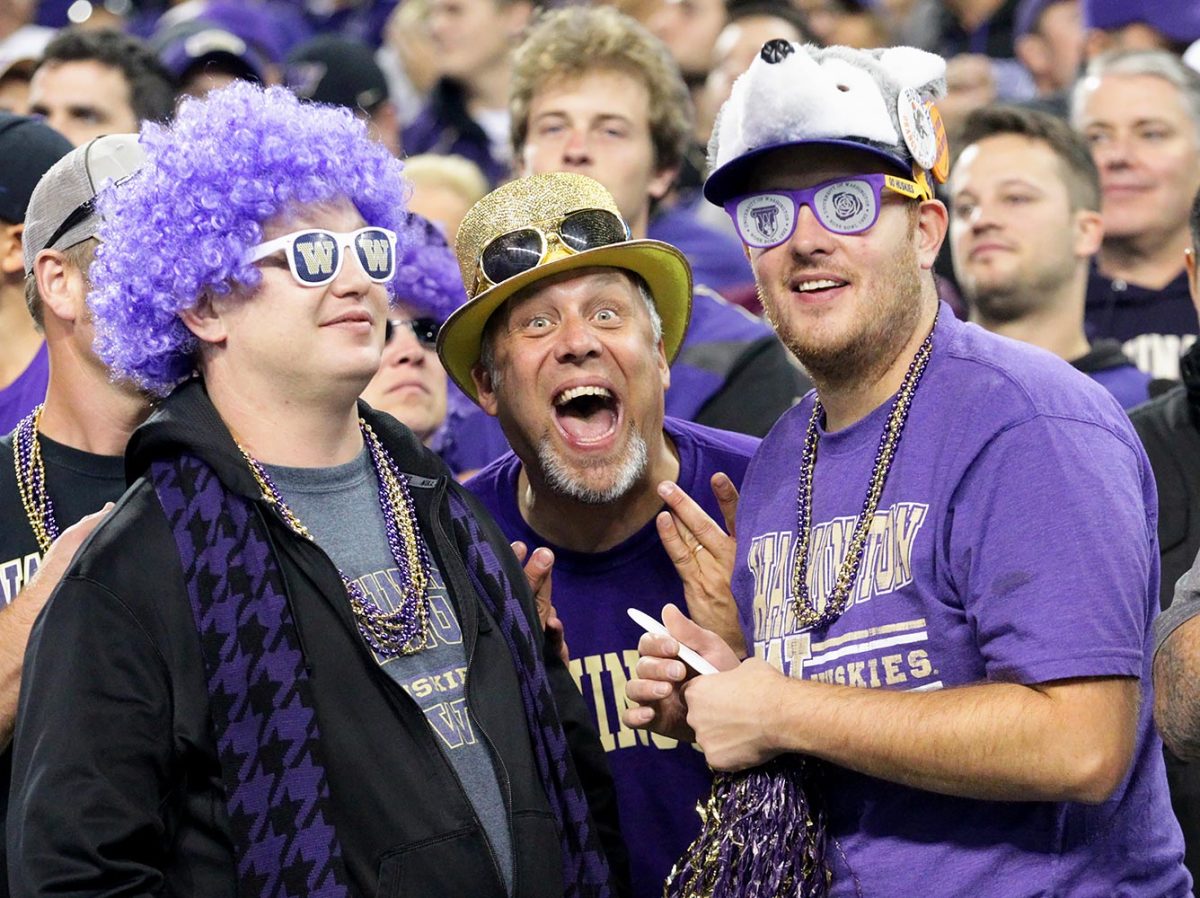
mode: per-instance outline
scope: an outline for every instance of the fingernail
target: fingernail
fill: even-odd
[[[675,483],[668,481],[663,481],[658,486],[658,492],[661,497],[665,498],[672,494],[676,487]]]
[[[653,693],[660,698],[665,697],[670,693],[671,689],[670,684],[658,683],[654,685]]]
[[[674,679],[683,679],[686,673],[685,666],[681,663],[676,662],[671,664],[669,670],[669,675]]]

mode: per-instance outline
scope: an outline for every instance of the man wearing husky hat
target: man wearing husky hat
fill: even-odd
[[[959,322],[937,299],[930,270],[947,228],[947,210],[932,197],[930,179],[944,178],[947,154],[932,101],[943,89],[943,60],[909,48],[863,51],[770,42],[741,78],[715,125],[706,197],[729,211],[747,247],[765,305],[777,332],[811,374],[817,389],[781,419],[753,459],[743,485],[732,587],[753,657],[742,662],[710,632],[668,611],[669,637],[644,636],[626,723],[696,740],[713,768],[727,772],[820,758],[813,794],[824,801],[832,895],[1189,895],[1179,830],[1168,802],[1160,745],[1150,719],[1151,628],[1158,592],[1154,481],[1136,435],[1112,396],[1058,358]],[[687,681],[675,653],[681,642],[699,650],[723,672]],[[788,832],[766,832],[755,863],[770,865]],[[696,861],[692,869],[737,865],[742,858]]]

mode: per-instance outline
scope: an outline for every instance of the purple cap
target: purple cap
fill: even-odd
[[[263,84],[268,67],[268,61],[255,46],[232,32],[205,20],[195,19],[172,26],[154,37],[151,42],[160,60],[176,79],[181,79],[191,70],[208,62],[222,61],[240,77]]]
[[[1139,22],[1150,26],[1172,42],[1185,44],[1200,39],[1200,4],[1195,0],[1154,0],[1142,3],[1133,3],[1128,0],[1082,0],[1084,27],[1102,30],[1113,30]]]

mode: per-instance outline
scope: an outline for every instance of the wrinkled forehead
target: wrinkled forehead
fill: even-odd
[[[572,304],[590,300],[602,291],[607,295],[623,295],[628,299],[638,300],[636,306],[641,307],[639,290],[634,274],[623,269],[611,267],[589,267],[573,270],[539,280],[516,292],[497,309],[489,319],[486,326],[489,330],[505,326],[513,315],[523,309],[528,309],[536,305],[555,308],[566,308]]]
[[[746,179],[746,193],[779,188],[801,189],[844,176],[877,173],[898,174],[910,177],[910,172],[899,171],[876,154],[841,146],[806,145],[791,147],[784,147],[762,156]]]

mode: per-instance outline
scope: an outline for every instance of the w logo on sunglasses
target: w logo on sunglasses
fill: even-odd
[[[365,235],[358,240],[358,247],[361,257],[368,272],[374,274],[381,274],[389,271],[391,267],[391,245],[387,239],[375,239]]]
[[[333,273],[336,253],[336,244],[330,240],[317,239],[310,241],[296,240],[295,247],[302,259],[306,273],[311,276],[316,275],[329,275]]]
[[[368,278],[375,283],[387,283],[394,275],[396,262],[395,258],[396,234],[388,229],[373,227],[364,227],[352,232],[343,233],[316,228],[299,231],[262,243],[252,249],[247,261],[252,263],[263,259],[275,252],[284,251],[292,274],[296,281],[307,287],[323,286],[333,281],[342,269],[347,256],[355,259]]]

